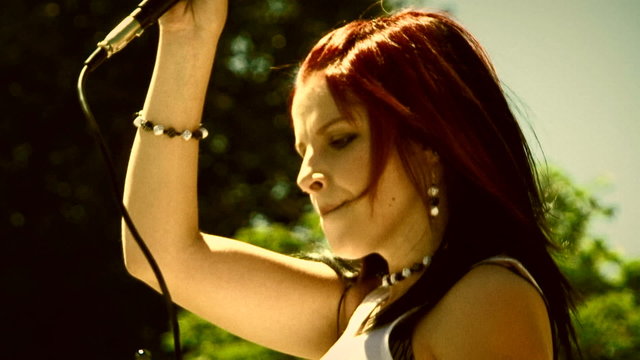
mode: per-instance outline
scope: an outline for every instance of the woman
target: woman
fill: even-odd
[[[173,135],[202,137],[198,125],[217,42],[225,20],[225,0],[198,0],[180,3],[160,20],[160,42],[153,78],[138,124],[148,130],[156,123],[175,130],[140,131],[133,146],[125,191],[125,202],[164,273],[175,302],[219,326],[259,344],[300,357],[332,359],[553,359],[564,349],[569,357],[573,331],[569,316],[570,288],[550,257],[541,201],[529,151],[485,54],[470,34],[443,14],[404,12],[380,19],[353,22],[328,34],[315,46],[301,66],[290,106],[297,151],[303,159],[297,182],[320,215],[322,228],[335,256],[361,261],[356,278],[351,278],[324,263],[285,256],[233,240],[199,233],[196,189],[198,144],[195,140],[172,139]],[[156,281],[126,229],[123,235],[127,268],[134,275],[157,289]]]

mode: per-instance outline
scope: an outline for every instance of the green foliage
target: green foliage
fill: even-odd
[[[252,359],[278,360],[295,359],[297,358],[273,351],[246,341],[210,324],[202,319],[191,313],[183,310],[179,315],[179,320],[181,328],[182,342],[185,360],[229,360]],[[166,334],[163,338],[163,347],[168,351],[172,351],[173,347],[170,336]]]
[[[640,294],[640,260],[634,260],[623,263],[621,270],[621,280],[624,287],[630,290],[637,295]]]
[[[557,170],[550,170],[544,193],[551,206],[548,219],[554,238],[561,244],[562,250],[557,257],[559,265],[578,293],[578,305],[575,317],[577,335],[585,360],[626,359],[640,359],[640,260],[628,261],[607,247],[604,240],[591,236],[588,227],[592,220],[599,217],[611,218],[614,214],[614,208],[604,204],[591,192],[575,185],[568,177]]]
[[[240,228],[236,233],[234,238],[251,243],[258,246],[282,253],[293,254],[308,252],[322,246],[323,237],[322,232],[319,226],[319,220],[318,216],[311,212],[302,216],[300,221],[291,228],[279,223],[270,222],[262,215],[254,215],[252,218],[248,227]]]
[[[565,253],[573,253],[580,247],[583,241],[589,238],[588,229],[589,223],[595,218],[602,216],[609,218],[614,215],[614,208],[604,204],[589,191],[576,185],[568,176],[557,169],[550,168],[544,173],[543,184],[543,196],[548,206],[547,220],[552,231],[553,237],[562,247]]]
[[[638,294],[628,290],[616,290],[593,296],[579,306],[580,322],[578,329],[579,340],[582,345],[586,359],[607,359],[628,360],[637,359],[640,354],[640,308],[637,302]]]
[[[556,259],[562,270],[583,297],[608,291],[614,287],[608,276],[620,267],[620,257],[609,249],[602,239],[594,238],[589,234],[588,225],[596,218],[600,217],[611,218],[615,212],[613,207],[605,205],[590,192],[577,186],[565,175],[555,169],[550,169],[547,174],[543,193],[549,209],[547,219],[554,239],[560,246],[562,251],[557,254]]]

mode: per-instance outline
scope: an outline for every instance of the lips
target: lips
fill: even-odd
[[[333,205],[321,206],[318,207],[318,211],[321,216],[326,216],[329,214],[334,212],[339,209],[343,207],[347,204],[351,202],[349,201],[344,201],[344,202],[337,204]]]
[[[350,200],[346,200],[340,203],[328,205],[318,205],[318,211],[321,216],[324,217],[336,211],[357,201],[364,197],[366,195],[366,191],[363,191],[363,192],[354,198]]]

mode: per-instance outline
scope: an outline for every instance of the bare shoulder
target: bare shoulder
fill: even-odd
[[[419,321],[413,335],[413,346],[416,359],[552,359],[553,355],[550,325],[544,301],[535,287],[526,280],[504,267],[497,265],[487,264],[476,267],[467,274],[452,288],[432,311]]]

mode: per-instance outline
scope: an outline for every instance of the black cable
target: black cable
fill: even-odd
[[[106,144],[95,119],[84,96],[84,87],[88,73],[96,68],[91,69],[85,65],[81,71],[78,80],[77,87],[80,103],[84,114],[88,122],[89,127],[89,131],[100,148],[100,152],[107,168],[118,207],[125,222],[134,239],[151,267],[160,287],[162,295],[165,301],[173,335],[174,345],[174,351],[176,360],[182,360],[179,323],[178,324],[177,313],[163,275],[156,261],[140,235],[131,218],[122,200],[123,196],[118,183],[114,165]]]

